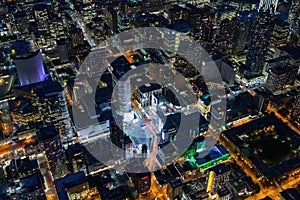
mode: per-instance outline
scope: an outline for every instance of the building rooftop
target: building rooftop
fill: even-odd
[[[193,157],[195,158],[197,164],[200,165],[204,164],[217,159],[225,155],[229,154],[227,150],[221,145],[216,145],[216,147],[215,145],[207,155],[203,157],[199,157],[199,154],[196,153]]]
[[[296,60],[300,59],[300,48],[298,47],[286,45],[287,46],[280,47],[278,48],[282,51],[286,52],[288,55],[289,56],[293,59]]]
[[[19,86],[21,87],[15,88],[18,90],[30,92],[33,90],[40,98],[45,98],[54,93],[61,92],[63,92],[64,89],[62,87],[60,83],[49,79],[44,80],[46,81],[31,84],[29,85]]]
[[[145,85],[144,85],[140,87],[139,88],[140,92],[142,93],[146,93],[152,91],[154,91],[162,88],[161,87],[159,84],[155,83],[150,83]]]
[[[268,65],[269,64],[277,63],[280,62],[287,61],[291,58],[289,56],[285,55],[286,56],[282,56],[267,60]]]
[[[66,189],[69,188],[73,187],[80,184],[87,182],[87,179],[83,171],[81,171],[79,172],[67,175],[65,177],[61,178],[55,180],[55,186],[60,200],[67,200],[69,199],[67,193]]]
[[[182,21],[177,21],[171,24],[167,25],[167,28],[180,32],[186,33],[190,31],[191,28],[190,27],[188,22]]]
[[[282,75],[295,70],[297,71],[299,68],[298,66],[294,65],[287,65],[289,66],[277,67],[272,68],[269,70],[278,75]]]
[[[280,191],[281,198],[282,196],[284,200],[299,200],[300,198],[300,193],[294,188],[290,188],[285,190],[281,192]]]
[[[5,75],[0,77],[0,98],[2,97],[11,91],[12,87],[13,87],[14,77],[13,75]]]
[[[288,154],[287,157],[285,153],[279,160],[279,153],[276,154],[276,160],[272,160],[269,156],[268,152],[274,152],[274,145],[277,144],[276,139],[272,140],[271,141],[275,141],[271,143],[268,139],[266,142],[262,143],[262,141],[256,140],[250,140],[251,144],[245,144],[245,142],[255,131],[263,129],[270,126],[275,126],[274,131],[275,129],[277,137],[281,137],[286,142],[291,142],[292,149],[296,148],[300,146],[300,136],[291,129],[288,125],[284,123],[279,119],[272,115],[270,115],[252,121],[248,123],[229,130],[223,132],[224,135],[239,148],[241,152],[251,160],[253,164],[265,177],[269,179],[273,179],[281,176],[281,175],[299,167],[300,167],[300,156],[291,153],[295,150],[286,150]],[[265,143],[269,141],[268,145],[263,147],[257,147],[263,149],[261,154],[254,153],[253,146],[255,144],[267,144]],[[269,145],[272,145],[268,148],[265,148]],[[256,141],[254,144],[252,141]]]
[[[119,80],[125,73],[132,69],[130,66],[131,65],[127,60],[124,55],[123,55],[119,57],[112,62],[111,65],[113,68],[112,74]]]
[[[179,179],[175,179],[170,181],[169,180],[169,184],[170,184],[172,188],[176,188],[182,186],[182,181]]]
[[[30,193],[37,190],[37,189],[44,188],[44,183],[42,175],[39,173],[35,173],[37,174],[34,174],[25,178],[20,181],[21,191],[22,189],[24,193]]]
[[[37,131],[37,136],[41,141],[50,140],[55,137],[59,136],[59,134],[57,130],[54,125],[48,125],[50,126],[40,128],[38,132]]]
[[[221,163],[223,164],[220,164],[216,166],[209,169],[209,170],[214,172],[217,174],[215,175],[220,175],[225,173],[231,171],[231,168],[227,165],[225,163]]]

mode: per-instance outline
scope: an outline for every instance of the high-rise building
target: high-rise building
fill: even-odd
[[[57,50],[59,58],[61,63],[65,63],[68,62],[69,58],[69,53],[68,49],[67,40],[63,39],[59,40],[57,42]]]
[[[167,193],[169,198],[174,199],[178,199],[176,198],[180,199],[182,197],[183,189],[183,185],[181,180],[179,179],[174,179],[170,181],[169,181],[167,185]]]
[[[233,31],[232,44],[232,51],[233,55],[237,56],[244,53],[246,46],[250,36],[250,32],[252,21],[254,16],[254,12],[245,11],[238,13],[237,18],[232,20],[235,25],[232,31]]]
[[[33,8],[34,12],[34,16],[36,21],[37,26],[37,30],[40,32],[48,32],[49,30],[49,23],[48,21],[49,17],[48,10],[48,6],[45,4],[36,4]]]
[[[280,93],[289,86],[291,86],[293,85],[297,75],[298,71],[299,68],[297,66],[293,65],[288,65],[286,66],[282,66],[276,67],[269,69],[268,73],[268,77],[266,83],[266,88],[275,94]]]
[[[145,0],[147,1],[143,1],[143,3],[142,7],[144,12],[153,12],[157,11],[162,10],[165,8],[165,5],[168,0]]]
[[[81,29],[79,28],[73,28],[75,29],[71,29],[69,33],[71,41],[72,47],[76,47],[84,44],[84,37]]]
[[[34,113],[30,119],[27,115],[27,112],[19,112],[18,119],[13,116],[13,120],[16,125],[23,121],[33,124],[37,127],[47,126],[53,123],[63,140],[63,142],[67,141],[73,137],[72,132],[70,118],[65,97],[65,89],[57,82],[50,80],[45,80],[45,81],[29,85],[22,86],[15,89],[15,94],[21,99],[28,99],[27,103],[30,107],[30,112],[34,110]]]
[[[214,33],[216,29],[216,27],[214,23],[208,19],[206,19],[202,21],[201,32],[201,40],[200,40],[202,45],[203,45],[206,50],[210,50],[212,47],[215,41],[215,35]]]
[[[11,113],[9,105],[9,101],[14,99],[14,96],[8,94],[13,86],[14,76],[4,75],[6,76],[0,76],[0,131],[6,136],[10,135],[11,134],[13,130],[11,117]]]
[[[268,51],[271,33],[271,16],[270,12],[266,11],[259,11],[254,18],[251,29],[250,33],[251,35],[249,43],[248,53],[246,57],[246,67],[247,67],[244,74],[245,78],[249,79],[261,76],[264,68],[264,62],[265,62]]]
[[[276,11],[278,3],[278,0],[260,0],[259,6],[259,10],[262,11],[274,12],[273,13]]]
[[[270,51],[272,52],[276,51],[274,49],[285,45],[287,44],[289,35],[289,25],[285,20],[278,18],[277,18],[273,20],[274,25],[273,30],[271,35],[270,46]]]
[[[116,10],[113,8],[110,7],[108,8],[103,9],[104,17],[104,19],[110,29],[111,33],[116,33],[118,28],[118,18]]]
[[[187,4],[186,6],[188,13],[188,17],[191,21],[192,26],[191,35],[195,41],[199,41],[200,37],[202,18],[203,12],[202,12],[203,10],[191,4]]]
[[[67,171],[66,164],[66,160],[63,147],[61,141],[59,133],[55,127],[54,125],[48,125],[50,126],[40,128],[37,133],[37,137],[40,144],[42,145],[49,163],[50,169],[54,177],[58,178],[63,176],[66,175]]]
[[[15,13],[14,14],[15,23],[15,27],[20,33],[24,33],[29,32],[29,24],[27,18],[26,12],[22,11],[20,11]]]
[[[125,13],[119,13],[118,16],[118,29],[121,31],[129,28],[130,24],[130,20],[129,16]]]
[[[23,86],[44,81],[46,77],[45,69],[44,68],[42,56],[40,51],[39,50],[35,51],[36,52],[20,55],[22,56],[18,56],[14,59],[16,66],[17,71],[21,85],[22,86]]]
[[[216,44],[222,52],[223,52],[230,55],[232,54],[232,49],[233,45],[232,44],[233,38],[232,29],[233,31],[235,27],[235,23],[227,18],[223,20],[222,19],[220,26],[219,33],[216,39]]]
[[[299,94],[295,97],[295,101],[294,103],[292,115],[295,120],[299,122],[300,122],[300,94]]]
[[[142,166],[136,166],[137,172],[137,173],[129,173],[129,175],[132,179],[132,181],[138,193],[138,194],[142,194],[148,192],[150,190],[151,186],[151,173],[149,172],[143,172],[139,173],[138,174],[138,170],[143,169],[147,170]]]
[[[168,11],[168,18],[170,23],[174,23],[175,21],[182,20],[187,20],[188,18],[188,14],[187,9],[180,6],[176,4],[174,5],[172,5],[170,9]]]
[[[288,21],[290,25],[291,39],[292,40],[291,43],[298,44],[296,45],[300,46],[300,2],[297,0],[293,0],[292,3],[291,7],[289,11],[289,14]]]

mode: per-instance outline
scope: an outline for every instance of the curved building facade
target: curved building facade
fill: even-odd
[[[22,86],[31,84],[44,81],[46,77],[42,56],[40,51],[38,49],[38,51],[20,56],[19,56],[14,59],[17,71],[21,85]]]

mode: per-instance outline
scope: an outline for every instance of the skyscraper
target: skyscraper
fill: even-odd
[[[40,32],[48,32],[49,30],[49,24],[48,20],[49,18],[48,9],[49,9],[47,5],[45,4],[36,4],[33,8],[34,11],[34,15],[37,26],[37,30]]]
[[[67,57],[69,57],[69,53],[67,43],[68,42],[64,39],[60,39],[62,40],[58,40],[57,43],[57,50],[60,61],[62,63],[68,62],[69,58]]]
[[[37,133],[37,137],[39,142],[43,147],[45,151],[50,167],[50,169],[54,177],[58,178],[63,176],[67,173],[66,166],[66,160],[59,133],[58,132],[54,125],[50,125],[42,128],[41,127]]]
[[[14,61],[15,61],[17,71],[21,85],[22,86],[31,84],[44,81],[46,77],[42,56],[40,51],[39,50],[35,51],[36,52],[20,55],[22,56],[17,56]]]
[[[70,118],[66,102],[65,95],[65,89],[57,82],[50,80],[45,81],[29,85],[21,86],[15,90],[16,95],[21,97],[23,99],[29,99],[28,103],[31,105],[31,109],[35,110],[35,115],[36,117],[32,118],[28,118],[25,113],[21,113],[21,118],[13,118],[15,124],[19,124],[21,120],[30,121],[29,123],[33,123],[36,127],[40,127],[47,126],[53,123],[62,138],[64,142],[72,138],[73,137],[72,132]]]
[[[244,74],[245,78],[249,79],[257,77],[261,75],[263,71],[264,67],[264,62],[266,59],[267,54],[271,35],[271,19],[272,15],[271,12],[261,9],[256,15],[252,23],[250,34],[251,35],[249,44],[248,53],[246,57],[246,65],[247,69],[246,69]]]
[[[233,19],[235,26],[233,30],[232,42],[232,51],[233,55],[238,55],[244,53],[247,43],[248,40],[250,36],[250,31],[251,25],[254,15],[254,13],[252,12],[244,11],[239,13],[236,19]]]
[[[266,83],[266,88],[272,92],[272,93],[277,94],[275,93],[280,93],[290,85],[293,85],[296,78],[297,74],[299,68],[297,66],[293,65],[290,65],[286,66],[280,66],[269,69],[268,76]]]
[[[300,122],[300,94],[299,94],[294,98],[296,99],[294,104],[293,109],[292,115],[295,120],[299,122]]]
[[[289,24],[284,20],[279,18],[275,18],[273,23],[274,25],[274,26],[271,37],[270,46],[270,50],[273,52],[275,48],[277,48],[286,45],[288,40],[289,32]]]
[[[275,13],[274,12],[276,11],[278,3],[278,0],[260,0],[259,7],[259,11],[266,11]]]

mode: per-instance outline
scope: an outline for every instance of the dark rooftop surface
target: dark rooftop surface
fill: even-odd
[[[280,191],[280,195],[285,199],[283,200],[299,200],[300,198],[300,194],[297,190],[293,188],[290,188],[285,190],[281,192]]]
[[[49,79],[45,80],[45,81],[28,85],[21,86],[15,89],[29,92],[32,90],[34,90],[39,97],[44,98],[54,93],[61,92],[63,91],[61,84],[55,81],[53,81]]]
[[[38,138],[42,141],[47,140],[51,140],[53,138],[58,136],[58,132],[54,126],[55,125],[48,125],[50,126],[40,128],[37,134]]]
[[[279,48],[280,50],[288,53],[290,57],[296,60],[300,59],[300,49],[299,47],[291,46],[285,45],[287,46],[284,46]]]
[[[298,70],[299,67],[298,67],[294,65],[289,65],[287,66],[281,67],[277,67],[270,69],[271,71],[278,75],[286,74],[286,73],[294,70]]]
[[[6,76],[1,76],[0,79],[0,98],[7,94],[8,93],[9,93],[12,88],[14,80],[14,76],[12,75],[4,75]]]
[[[44,188],[43,179],[40,173],[38,173],[33,175],[32,175],[25,178],[21,180],[21,184],[19,184],[23,187],[21,189],[25,190],[24,191],[24,193],[29,193],[34,191],[40,188]]]
[[[124,74],[130,70],[131,70],[130,64],[123,55],[119,57],[112,62],[111,65],[113,67],[113,71],[112,72],[115,77],[119,80]]]
[[[161,89],[161,86],[159,84],[153,83],[149,83],[149,84],[141,86],[140,88],[139,86],[139,90],[143,93],[145,93],[156,90]]]
[[[294,145],[300,146],[300,136],[291,129],[288,125],[284,123],[279,119],[272,115],[257,119],[246,124],[229,130],[223,132],[223,134],[237,146],[252,162],[264,175],[266,177],[269,179],[277,178],[283,174],[299,167],[300,167],[300,155],[289,159],[282,162],[277,162],[271,166],[267,165],[265,162],[252,152],[250,148],[244,146],[244,142],[240,139],[241,135],[247,135],[252,133],[256,130],[258,130],[271,125],[274,125],[277,133],[285,137],[290,138],[290,141],[293,141]]]
[[[66,188],[74,187],[75,186],[83,183],[87,181],[86,177],[83,171],[81,171],[79,172],[67,175],[65,177],[58,179],[55,180],[55,184],[58,195],[60,200],[67,200],[69,199],[67,195]]]

